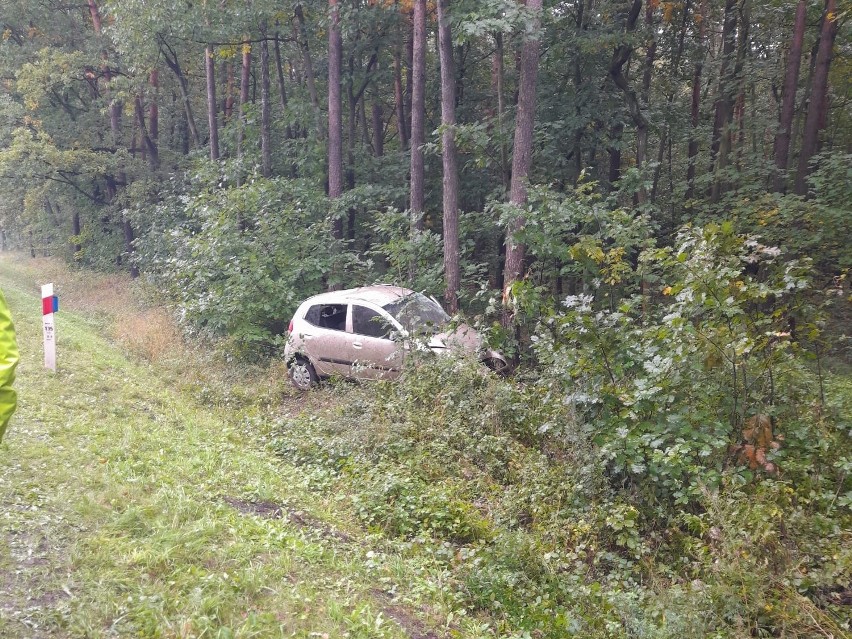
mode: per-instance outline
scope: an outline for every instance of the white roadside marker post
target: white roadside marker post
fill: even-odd
[[[42,286],[43,335],[44,339],[44,364],[46,368],[56,372],[56,335],[54,319],[54,313],[58,311],[58,297],[54,295],[54,288],[52,283]]]

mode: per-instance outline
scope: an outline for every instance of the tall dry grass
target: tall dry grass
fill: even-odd
[[[167,305],[158,298],[156,290],[142,278],[135,280],[122,273],[99,273],[71,266],[57,258],[31,258],[27,252],[0,252],[0,266],[6,279],[14,282],[20,288],[39,296],[41,284],[52,282],[60,299],[60,310],[73,311],[101,324],[106,335],[134,357],[162,367],[169,372],[182,384],[197,388],[214,402],[249,404],[259,398],[266,398],[265,402],[276,401],[287,386],[287,372],[284,363],[275,359],[252,364],[234,361],[223,343],[187,338]]]

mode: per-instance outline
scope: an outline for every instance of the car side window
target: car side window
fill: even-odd
[[[305,320],[312,325],[332,330],[346,331],[346,314],[347,306],[344,304],[318,304],[309,308],[305,315]]]
[[[353,305],[353,332],[357,334],[384,339],[389,339],[389,334],[393,327],[387,322],[386,318],[376,311],[363,306]]]

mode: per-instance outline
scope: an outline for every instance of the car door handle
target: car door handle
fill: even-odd
[[[364,346],[363,345],[360,341],[358,342],[353,342],[352,344],[353,348],[360,349]]]
[[[311,339],[313,336],[313,334],[308,334],[302,333],[301,336],[304,340]]]

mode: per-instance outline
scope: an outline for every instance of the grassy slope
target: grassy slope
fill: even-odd
[[[131,361],[102,336],[104,325],[91,317],[64,310],[56,317],[60,370],[55,376],[42,368],[38,290],[28,273],[8,260],[0,261],[0,282],[16,321],[22,357],[18,375],[19,409],[0,449],[0,637],[124,636],[205,637],[346,636],[381,637],[426,636],[421,621],[377,590],[366,545],[335,529],[347,522],[326,522],[335,505],[310,495],[297,470],[282,463],[267,449],[251,415],[226,407],[204,406],[156,367]]]

